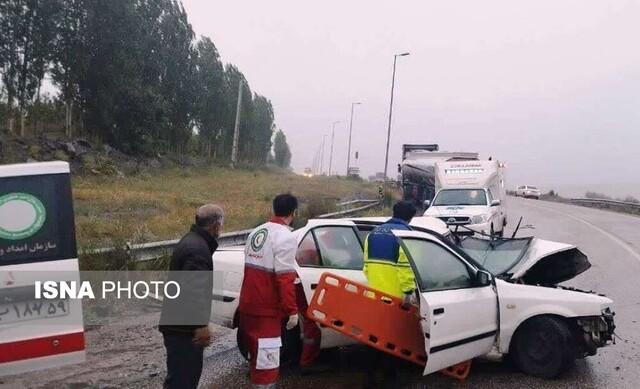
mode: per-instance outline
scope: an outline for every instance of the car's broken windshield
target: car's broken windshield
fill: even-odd
[[[511,239],[501,240],[491,240],[472,237],[467,237],[459,242],[458,246],[466,253],[486,269],[495,275],[500,275],[506,273],[518,263],[528,248],[532,238]]]
[[[437,195],[433,203],[434,206],[470,205],[487,205],[486,196],[484,190],[478,189],[446,189],[440,191]]]

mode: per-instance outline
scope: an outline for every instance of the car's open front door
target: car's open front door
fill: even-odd
[[[402,239],[402,246],[412,266],[420,294],[420,310],[423,328],[426,338],[425,342],[427,357],[427,362],[424,374],[429,374],[488,353],[493,346],[498,328],[497,303],[497,295],[490,281],[490,275],[475,268],[456,252],[439,240],[436,236],[416,231],[393,232]]]
[[[427,361],[426,367],[424,375],[428,374],[426,371],[430,366],[429,362],[430,356],[429,354],[430,350],[431,326],[431,312],[429,303],[423,295],[422,293],[417,293],[419,297],[419,302],[420,324],[424,338],[425,354]]]
[[[363,250],[353,222],[340,220],[334,220],[313,226],[301,237],[296,255],[297,271],[301,281],[307,301],[310,302],[322,274],[326,272],[331,272],[360,283],[366,283],[366,279],[362,273],[363,259]],[[333,330],[322,328],[321,344],[323,348],[335,347],[352,344],[352,340]]]

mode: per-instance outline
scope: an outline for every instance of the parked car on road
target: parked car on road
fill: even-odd
[[[541,192],[537,187],[529,185],[524,185],[516,188],[515,195],[520,197],[536,199],[540,199],[541,193]]]
[[[425,352],[428,358],[425,374],[486,354],[509,355],[519,368],[527,374],[542,377],[554,377],[569,367],[574,359],[591,355],[611,341],[614,332],[612,301],[603,296],[557,285],[589,269],[590,264],[586,256],[575,246],[533,238],[499,239],[492,240],[468,236],[460,237],[452,234],[444,222],[432,217],[415,217],[411,224],[413,231],[396,233],[412,261],[417,283],[421,314],[430,333]],[[369,232],[387,218],[353,218],[328,220],[310,220],[306,226],[295,231],[299,243],[296,268],[309,302],[322,274],[328,272],[362,283],[367,283],[363,271],[363,242]],[[243,246],[220,248],[213,256],[215,275],[212,321],[231,328],[238,327],[237,307],[244,267]],[[352,344],[354,340],[328,328],[322,328],[321,349]],[[283,352],[300,349],[300,328],[283,334]],[[243,346],[239,341],[240,351],[246,353]]]

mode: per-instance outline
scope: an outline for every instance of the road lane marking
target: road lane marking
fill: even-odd
[[[640,262],[640,253],[636,252],[631,246],[615,235],[609,232],[586,220],[581,218],[559,210],[535,204],[528,204],[540,208],[557,213],[575,220],[584,224],[594,229],[607,237],[616,243],[634,257],[638,261]]]

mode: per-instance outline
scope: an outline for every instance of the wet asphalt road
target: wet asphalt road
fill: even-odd
[[[615,344],[600,350],[598,355],[576,362],[575,368],[555,380],[543,380],[525,376],[506,363],[474,361],[471,373],[465,382],[459,382],[438,374],[422,377],[420,369],[407,364],[400,368],[400,379],[391,387],[424,388],[569,388],[636,388],[640,378],[640,217],[570,205],[515,198],[510,198],[508,206],[510,225],[508,229],[509,235],[522,215],[523,221],[518,236],[534,235],[541,238],[574,244],[587,254],[593,266],[590,270],[569,281],[565,285],[604,293],[615,301],[617,333],[620,337]],[[295,370],[284,370],[279,388],[360,388],[364,383],[367,352],[361,347],[348,347],[326,353],[324,359],[331,369],[325,372],[303,375]],[[222,333],[206,357],[201,386],[205,388],[232,388],[249,387],[246,364],[235,348],[235,331],[221,329]]]

